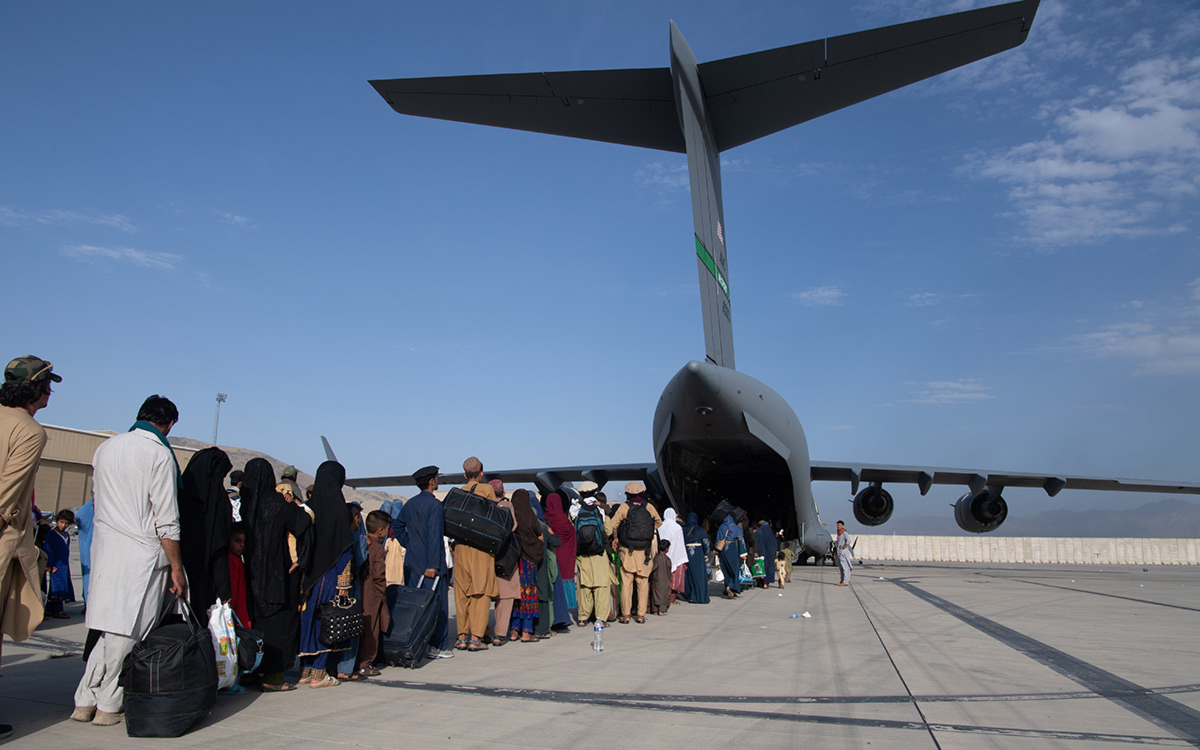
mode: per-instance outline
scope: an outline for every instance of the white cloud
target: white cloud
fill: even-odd
[[[793,292],[790,297],[807,306],[837,306],[843,303],[846,293],[841,286],[833,285],[825,285],[798,292]]]
[[[1182,325],[1159,327],[1149,323],[1137,323],[1131,322],[1114,324],[1097,331],[1076,336],[1070,341],[1073,347],[1087,355],[1098,357],[1115,357],[1133,360],[1137,363],[1134,370],[1134,375],[1200,375],[1200,333],[1188,326]]]
[[[1195,200],[1200,194],[1200,58],[1165,55],[1124,67],[1114,74],[1120,85],[1112,88],[1091,87],[1075,100],[1046,103],[1042,111],[1054,120],[1049,136],[971,162],[967,169],[978,176],[995,179],[1009,187],[1009,197],[1022,224],[1024,238],[1042,250],[1113,239],[1176,234],[1187,230],[1186,218],[1195,213]]]
[[[1141,376],[1168,375],[1200,375],[1200,331],[1196,327],[1194,319],[1200,312],[1200,278],[1187,284],[1189,301],[1164,312],[1133,306],[1142,316],[1137,320],[1111,324],[1094,331],[1079,334],[1068,339],[1066,347],[1088,357],[1125,359],[1134,362],[1133,374]]]
[[[93,261],[111,261],[129,263],[137,266],[154,270],[171,271],[175,269],[182,256],[174,254],[139,250],[132,248],[111,248],[80,244],[62,247],[62,251],[68,256],[79,259]]]
[[[977,379],[960,379],[953,381],[932,381],[924,384],[924,389],[913,391],[914,398],[905,400],[904,403],[928,404],[959,404],[991,399],[996,397],[988,392],[992,389]]]
[[[83,224],[108,227],[132,234],[137,233],[138,229],[129,218],[121,214],[92,211],[80,211],[57,209],[50,209],[42,211],[27,211],[0,205],[0,224],[15,227],[21,227],[57,225],[74,225]]]
[[[667,164],[663,162],[652,162],[635,172],[635,180],[639,186],[663,188],[670,190],[681,190],[688,189],[690,184],[686,160],[675,164]]]
[[[212,211],[222,222],[239,227],[248,227],[251,221],[246,217],[229,212],[218,210]]]
[[[954,294],[949,294],[937,292],[922,292],[909,295],[905,300],[905,306],[914,308],[938,306],[945,304],[963,301],[976,297],[978,295],[972,293]]]

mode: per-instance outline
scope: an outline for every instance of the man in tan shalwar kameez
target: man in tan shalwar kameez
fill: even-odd
[[[491,601],[499,594],[495,571],[495,560],[493,555],[465,544],[456,544],[454,548],[454,587],[457,631],[458,635],[455,647],[460,650],[479,651],[489,648],[481,642],[488,626]],[[463,466],[466,482],[462,489],[494,502],[496,498],[492,486],[481,482],[484,467],[478,458],[471,457],[464,461]]]
[[[649,600],[649,578],[653,565],[653,558],[657,553],[657,541],[651,541],[649,549],[631,549],[617,542],[620,561],[622,581],[621,590],[621,622],[628,623],[632,614],[638,622],[644,622]],[[625,488],[627,499],[618,509],[611,520],[614,539],[619,539],[621,525],[628,515],[632,504],[644,504],[651,516],[654,528],[658,529],[661,525],[662,521],[656,509],[644,497],[646,490],[642,482],[633,481],[628,483]],[[638,591],[637,609],[633,611],[633,591],[635,578]]]
[[[44,610],[39,589],[38,552],[35,545],[32,512],[34,484],[38,465],[48,437],[44,429],[32,416],[48,404],[52,382],[61,382],[62,378],[51,371],[52,364],[31,355],[12,360],[5,369],[4,385],[0,389],[0,526],[0,630],[14,641],[24,641],[42,621]],[[0,740],[13,732],[10,725],[0,724]]]

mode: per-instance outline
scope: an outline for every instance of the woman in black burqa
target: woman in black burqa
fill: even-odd
[[[196,452],[182,473],[182,490],[179,501],[180,550],[189,585],[189,598],[193,611],[204,621],[206,611],[218,601],[229,601],[232,597],[232,587],[229,570],[228,549],[232,524],[232,509],[223,481],[233,465],[225,452],[215,446]]]
[[[261,668],[263,692],[294,690],[296,686],[284,683],[284,672],[296,660],[299,642],[301,590],[299,573],[288,573],[292,563],[287,546],[287,533],[299,537],[312,523],[302,508],[288,501],[275,489],[276,483],[272,467],[265,459],[257,458],[247,463],[243,476],[241,515],[247,527],[245,559],[249,606],[254,628],[263,632],[264,646]]]
[[[348,513],[342,490],[345,478],[345,468],[337,461],[326,461],[319,466],[315,477],[313,494],[307,505],[313,514],[312,561],[304,577],[303,585],[305,602],[301,617],[299,654],[301,659],[300,682],[317,688],[339,685],[337,678],[325,672],[329,655],[349,644],[325,645],[319,639],[321,624],[319,616],[320,605],[337,597],[348,595],[352,584],[351,571],[351,546],[353,539]]]

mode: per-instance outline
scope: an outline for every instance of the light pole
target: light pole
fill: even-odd
[[[214,428],[212,442],[214,448],[217,444],[217,440],[219,421],[220,408],[222,403],[225,402],[227,398],[227,394],[221,393],[216,393],[216,412],[214,422]]]

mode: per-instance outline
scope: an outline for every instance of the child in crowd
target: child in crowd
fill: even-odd
[[[75,598],[70,571],[70,536],[67,528],[74,522],[74,514],[69,510],[62,510],[57,514],[55,526],[46,533],[43,548],[47,556],[47,571],[49,575],[45,616],[61,619],[69,619],[69,615],[63,609],[64,602],[74,602]]]
[[[246,627],[252,627],[247,604],[247,590],[244,565],[242,557],[245,549],[246,529],[245,522],[237,521],[232,524],[229,543],[228,562],[231,583],[232,595],[229,603],[241,624]]]
[[[658,551],[654,558],[652,569],[649,579],[650,595],[650,612],[656,615],[665,615],[669,606],[669,602],[671,575],[671,563],[667,553],[670,548],[670,541],[661,538],[658,542]]]
[[[783,589],[786,583],[790,583],[792,568],[791,550],[780,549],[777,554],[776,575],[778,579],[779,588]]]
[[[384,542],[391,524],[391,517],[380,511],[372,511],[367,515],[366,524],[368,547],[366,573],[362,578],[363,630],[358,649],[358,674],[366,676],[375,676],[381,673],[371,665],[377,654],[382,633],[390,627],[390,614],[387,607],[386,596],[387,583]]]

